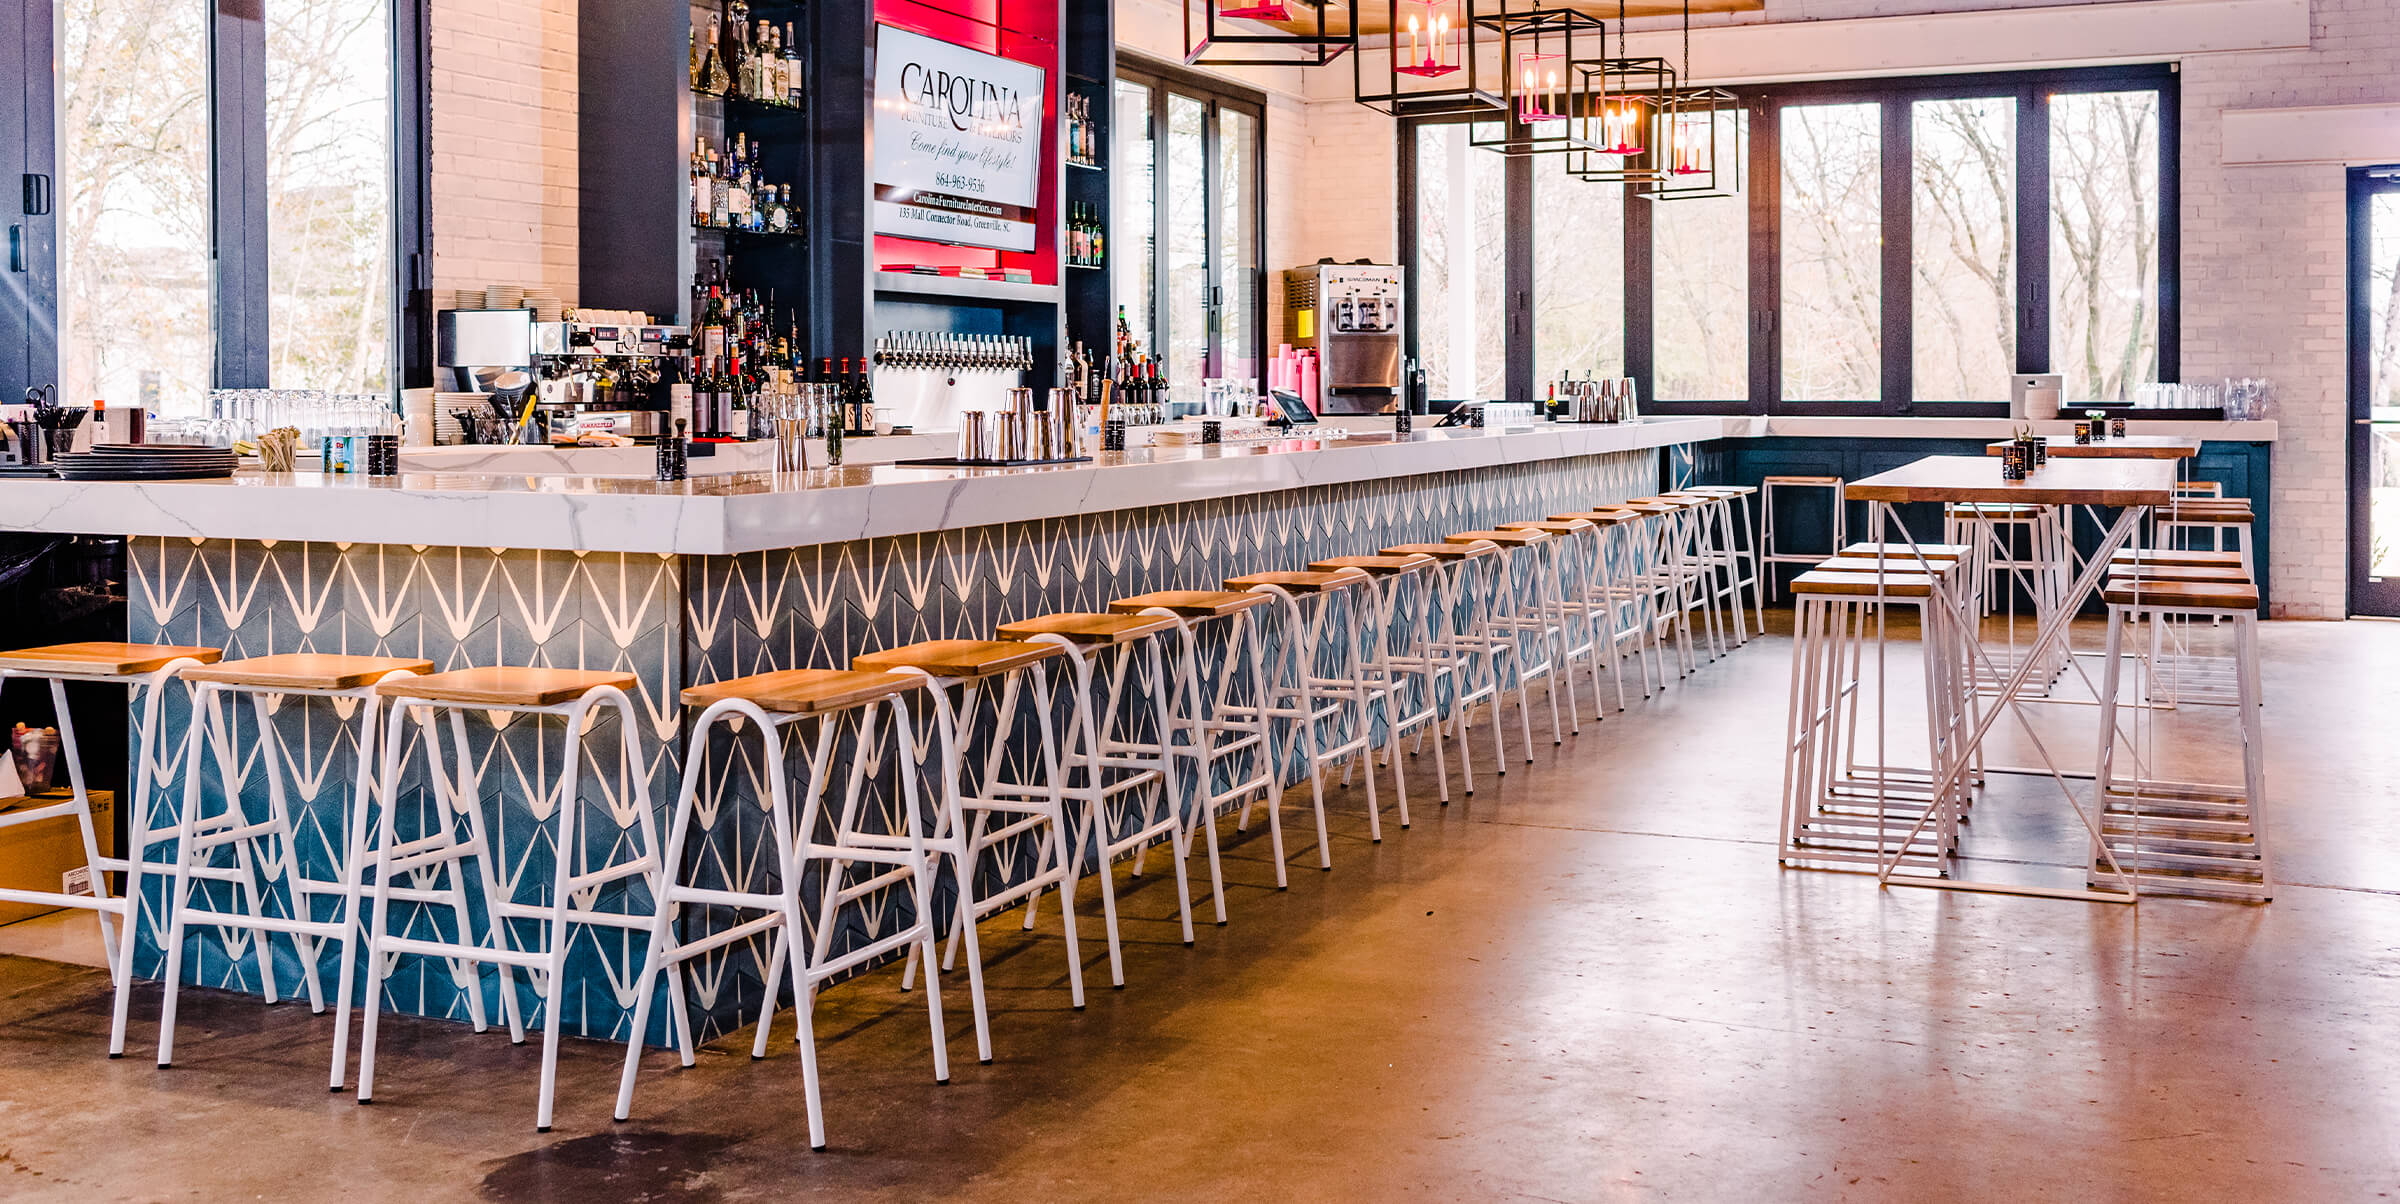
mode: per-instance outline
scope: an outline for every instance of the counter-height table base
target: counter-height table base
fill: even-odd
[[[931,638],[988,637],[999,623],[1055,611],[1104,611],[1111,599],[1163,589],[1214,588],[1231,575],[1279,569],[1652,493],[1660,487],[1660,452],[1642,449],[1221,497],[1170,506],[1108,511],[728,556],[144,536],[129,540],[129,639],[222,647],[228,659],[298,651],[422,657],[442,670],[497,664],[616,670],[636,676],[635,764],[647,775],[645,798],[608,798],[621,735],[611,722],[584,740],[583,801],[622,816],[625,831],[587,833],[586,841],[628,840],[640,805],[664,822],[685,761],[682,688],[777,668],[846,667],[853,654]],[[262,799],[274,757],[299,790],[294,856],[320,866],[343,829],[358,716],[295,706],[276,709],[264,732],[245,708],[233,716],[243,794]],[[488,806],[500,806],[494,873],[502,884],[538,887],[557,867],[534,812],[556,808],[560,765],[526,724],[470,723],[473,770]],[[753,890],[771,869],[753,759],[714,742],[709,797],[718,814],[685,879]],[[568,1032],[621,1039],[632,1015],[643,938],[637,933],[577,931],[561,1010]],[[706,1037],[757,1011],[765,938],[693,960],[686,989]],[[386,981],[383,1007],[465,1021],[470,984],[491,1000],[497,976],[410,955]],[[262,989],[256,934],[193,931],[181,959],[187,984],[257,993]],[[161,729],[153,801],[163,824],[183,798],[171,757],[189,724],[185,701],[176,695]],[[910,902],[901,897],[846,909],[834,945],[851,948],[907,922]],[[161,972],[159,895],[144,899],[135,972]],[[403,839],[422,825],[433,796],[422,780],[403,780],[396,811]],[[303,975],[290,940],[270,937],[263,951],[279,991],[291,991]],[[447,910],[427,904],[399,925],[448,926]],[[541,1024],[541,995],[518,978],[527,1024]],[[666,1039],[666,1008],[653,1008],[650,1041]],[[683,919],[706,932],[722,921],[702,910]]]

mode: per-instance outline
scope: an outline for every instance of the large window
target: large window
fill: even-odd
[[[1435,396],[1497,396],[1518,363],[1538,396],[1542,380],[1621,364],[1647,403],[1672,412],[2004,414],[2015,374],[2059,372],[2068,402],[2125,398],[2142,383],[2176,376],[2175,76],[2163,66],[1744,87],[1746,191],[1656,200],[1618,185],[1579,182],[1550,156],[1534,156],[1528,187],[1505,189],[1502,157],[1467,153],[1463,125],[1402,124],[1415,205],[1403,228],[1403,254],[1414,256],[1415,352],[1435,371]],[[1497,287],[1503,264],[1530,259],[1531,278]],[[1531,229],[1530,250],[1510,246],[1507,232]]]
[[[1258,379],[1265,340],[1263,248],[1263,100],[1169,67],[1146,65],[1121,71],[1114,94],[1115,137],[1109,238],[1114,291],[1138,354],[1157,357],[1177,399],[1198,399],[1206,379]]]
[[[1503,158],[1470,145],[1473,131],[1491,129],[1453,123],[1415,126],[1415,248],[1408,275],[1413,283],[1417,354],[1426,371],[1430,398],[1446,400],[1488,400],[1503,397],[1506,369],[1504,341],[1504,264],[1508,225]]]
[[[422,43],[422,0],[287,0],[262,6],[179,0],[59,0],[49,21],[28,33],[26,60],[53,63],[56,70],[0,71],[0,85],[24,96],[30,121],[55,118],[56,141],[27,140],[22,165],[0,162],[0,171],[55,199],[47,214],[30,205],[13,256],[22,284],[0,292],[1,316],[58,335],[12,366],[9,383],[57,383],[68,402],[139,403],[169,415],[199,413],[209,388],[305,388],[384,393],[396,388],[396,165],[421,173],[422,154],[402,154],[395,132],[420,133],[419,109],[395,121],[395,67],[405,71],[406,95],[421,97],[421,56],[394,57],[393,46]],[[405,223],[413,246],[421,249],[421,208]]]
[[[1911,105],[1913,160],[1911,176],[1913,381],[1916,398],[1933,401],[2006,401],[2016,362],[2016,98],[2007,97],[1919,100]]]
[[[1534,163],[1533,265],[1535,284],[1535,356],[1537,389],[1563,378],[1616,377],[1624,374],[1624,205],[1614,190],[1593,187],[1568,173],[1563,156],[1544,156]]]

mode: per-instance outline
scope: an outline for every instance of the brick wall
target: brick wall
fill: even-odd
[[[2400,100],[2400,75],[2392,67],[2400,42],[2400,5],[2390,0],[2312,0],[2311,47],[2305,51],[2202,55],[2184,59],[2182,98],[2183,369],[2187,378],[2257,374],[2276,380],[2281,402],[2280,438],[2275,450],[2274,549],[2275,611],[2282,617],[2337,618],[2345,613],[2347,552],[2346,241],[2345,171],[2341,166],[2229,167],[2222,163],[2221,115],[2225,110]]]
[[[431,0],[430,25],[433,276],[436,290],[510,283],[556,293],[573,305],[577,280],[577,6],[575,0]]]

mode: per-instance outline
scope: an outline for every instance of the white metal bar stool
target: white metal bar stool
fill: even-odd
[[[2100,744],[2095,775],[2101,788],[2100,838],[2092,842],[2090,877],[2094,884],[2144,892],[2265,900],[2273,897],[2274,877],[2267,832],[2264,737],[2256,635],[2258,591],[2248,580],[2228,580],[2229,569],[2154,566],[2149,574],[2120,569],[2102,591],[2109,611],[2106,659],[2100,688]],[[2242,780],[2231,784],[2155,777],[2141,747],[2146,708],[2135,707],[2134,740],[2122,741],[2116,722],[2127,626],[2145,621],[2156,627],[2177,619],[2208,620],[2231,628]],[[2120,756],[2129,753],[2130,773],[2120,771]]]
[[[0,887],[0,901],[94,911],[100,927],[104,954],[119,995],[110,1037],[110,1057],[122,1055],[126,1022],[125,995],[130,983],[146,853],[151,846],[173,837],[174,829],[153,830],[149,802],[158,762],[157,749],[162,706],[167,687],[178,682],[181,670],[221,660],[221,650],[209,647],[102,642],[83,642],[0,651],[0,680],[23,678],[47,682],[60,740],[58,758],[64,762],[70,789],[65,800],[0,813],[0,830],[72,815],[82,843],[90,894]],[[65,687],[71,683],[102,683],[127,687],[142,704],[134,736],[132,796],[126,802],[128,846],[119,857],[103,857]],[[112,894],[105,874],[112,871],[125,873],[123,892]]]
[[[1216,923],[1225,924],[1228,918],[1216,821],[1224,811],[1238,806],[1245,820],[1252,803],[1265,803],[1278,890],[1288,888],[1279,804],[1281,788],[1264,707],[1252,705],[1266,686],[1266,664],[1253,611],[1270,603],[1268,595],[1249,591],[1160,591],[1112,601],[1111,613],[1171,618],[1178,634],[1170,656],[1173,716],[1169,736],[1174,754],[1191,762],[1192,801],[1184,808],[1185,850],[1190,848],[1192,828],[1205,825]]]
[[[1034,666],[1065,651],[1057,643],[950,639],[926,641],[853,657],[852,668],[861,671],[909,671],[928,677],[937,745],[942,760],[936,826],[925,847],[951,861],[956,887],[955,910],[941,968],[952,968],[962,945],[966,951],[980,1062],[993,1060],[978,924],[984,918],[1020,900],[1025,902],[1024,930],[1034,927],[1038,895],[1054,886],[1058,893],[1072,1007],[1082,1010],[1085,1000],[1074,899],[1080,870],[1069,846],[1070,823],[1060,788],[1064,780],[1049,679]],[[1032,764],[1021,767],[1039,778],[1029,783],[1004,776],[1022,709],[1032,711],[1035,729],[1031,752]],[[914,985],[920,951],[912,947],[903,975],[903,990]]]
[[[1283,615],[1281,640],[1270,642],[1263,704],[1268,720],[1288,724],[1310,780],[1321,870],[1331,870],[1330,837],[1323,797],[1323,775],[1328,768],[1353,756],[1365,765],[1364,781],[1371,841],[1381,842],[1380,804],[1373,767],[1375,696],[1360,665],[1368,573],[1356,569],[1333,572],[1271,571],[1227,578],[1225,588],[1263,593],[1275,601],[1268,611]],[[1393,761],[1398,816],[1404,828],[1410,823],[1400,760]]]
[[[1782,564],[1813,567],[1816,563],[1847,543],[1847,503],[1845,499],[1843,478],[1835,475],[1770,475],[1762,478],[1759,496],[1760,516],[1759,557],[1763,570],[1769,574],[1768,591],[1771,598],[1776,588],[1772,575],[1772,566]],[[1777,490],[1824,491],[1829,501],[1830,540],[1823,551],[1786,549],[1777,539]]]
[[[1171,746],[1174,711],[1162,637],[1176,626],[1171,616],[1055,613],[998,625],[998,638],[1059,645],[1070,712],[1061,747],[1061,796],[1082,808],[1070,854],[1081,869],[1086,849],[1092,849],[1102,898],[1113,988],[1123,989],[1124,976],[1113,862],[1120,856],[1136,854],[1132,874],[1143,872],[1142,852],[1162,839],[1171,844],[1183,944],[1194,943],[1187,864],[1189,828],[1182,815]],[[1095,678],[1105,674],[1105,694],[1095,692]]]
[[[1752,499],[1760,492],[1756,486],[1695,486],[1679,491],[1718,499],[1725,506],[1722,520],[1730,585],[1737,591],[1747,586],[1751,597],[1749,616],[1755,627],[1755,634],[1765,634],[1764,572],[1760,560],[1759,529],[1753,511]]]
[[[1692,503],[1695,529],[1693,557],[1712,611],[1722,611],[1726,618],[1722,633],[1731,646],[1745,644],[1750,636],[1742,596],[1742,558],[1737,536],[1731,496],[1709,488],[1679,490],[1665,497]]]
[[[606,886],[641,878],[654,911],[663,875],[653,812],[635,751],[639,718],[628,692],[639,683],[632,673],[495,666],[383,680],[374,689],[392,705],[384,720],[368,938],[369,992],[361,1042],[358,1101],[372,1103],[384,982],[398,953],[494,965],[498,970],[500,1004],[514,1042],[524,1040],[524,1021],[516,990],[516,968],[538,971],[544,999],[543,1051],[535,1128],[546,1133],[552,1121],[571,928],[594,927],[647,932],[654,915],[601,910]],[[468,741],[466,713],[553,717],[565,721],[556,794],[527,801],[539,824],[554,831],[555,863],[539,902],[522,901],[501,884],[493,862],[500,853]],[[462,931],[455,939],[394,935],[390,930],[394,880],[401,874],[447,873],[455,889],[464,861],[477,864],[487,925],[481,939]],[[413,712],[428,716],[422,745],[436,813],[433,831],[403,844],[396,823],[403,754],[402,730]],[[605,803],[587,805],[580,797],[584,740],[598,710],[617,714],[622,766]],[[586,820],[603,821],[635,839],[629,857],[618,839],[594,868]],[[454,764],[446,763],[439,730],[447,717]],[[513,921],[527,921],[536,935],[522,942]],[[480,986],[468,990],[480,1025]]]
[[[813,1016],[819,986],[907,946],[930,960],[936,935],[931,855],[924,835],[915,729],[904,703],[929,680],[921,673],[799,669],[764,673],[685,689],[682,703],[704,708],[692,727],[692,740],[664,853],[667,873],[649,931],[615,1109],[616,1120],[628,1119],[658,978],[667,974],[677,1051],[685,1068],[696,1063],[682,984],[683,963],[771,930],[774,936],[751,1055],[763,1058],[785,972],[793,992],[811,1149],[824,1150],[826,1138]],[[762,743],[763,796],[736,801],[765,809],[774,871],[774,890],[709,887],[686,881],[687,854],[705,775],[702,752],[719,726],[738,737],[745,729]],[[906,922],[838,953],[831,946],[840,908],[885,892],[905,892],[912,903]],[[864,822],[863,789],[887,766],[897,784],[896,831],[874,831]],[[675,923],[684,905],[756,913],[719,931],[686,940]],[[938,975],[925,989],[936,1083],[949,1081],[947,1037]],[[805,741],[807,776],[795,810],[787,761],[795,740]],[[803,884],[813,866],[819,891],[813,930],[804,911]],[[826,805],[838,783],[839,805]]]
[[[1648,615],[1649,594],[1639,586],[1638,547],[1643,516],[1631,510],[1603,507],[1588,511],[1553,515],[1553,521],[1582,521],[1594,527],[1592,554],[1586,562],[1588,577],[1570,587],[1588,610],[1597,632],[1605,635],[1604,651],[1621,712],[1627,707],[1622,668],[1625,645],[1631,643],[1645,697],[1649,695],[1654,668],[1663,682],[1663,669],[1656,668],[1657,649]]]
[[[1453,672],[1453,665],[1428,654],[1428,644],[1436,638],[1435,615],[1439,590],[1438,560],[1425,554],[1338,556],[1311,562],[1312,572],[1362,571],[1368,574],[1370,614],[1363,663],[1370,690],[1386,705],[1389,724],[1383,747],[1394,758],[1412,732],[1420,750],[1429,735],[1434,745],[1438,799],[1443,806],[1450,802],[1441,714],[1441,690]]]
[[[1544,550],[1553,537],[1541,530],[1477,530],[1450,534],[1445,541],[1458,544],[1491,543],[1499,547],[1499,565],[1491,580],[1496,596],[1482,625],[1469,635],[1490,642],[1495,652],[1506,659],[1517,701],[1527,763],[1531,763],[1533,749],[1527,692],[1533,680],[1544,680],[1554,745],[1564,743],[1557,696],[1562,676],[1572,699],[1572,675],[1564,673],[1555,648],[1564,641],[1551,638]]]
[[[1462,788],[1470,796],[1474,793],[1472,751],[1468,735],[1473,709],[1487,701],[1498,772],[1505,774],[1506,761],[1502,708],[1505,652],[1495,648],[1493,640],[1473,635],[1486,623],[1500,596],[1492,582],[1500,568],[1498,543],[1481,542],[1402,544],[1382,549],[1380,555],[1392,557],[1424,556],[1436,562],[1427,596],[1426,635],[1410,649],[1389,655],[1397,671],[1417,674],[1449,688],[1435,698],[1439,715],[1433,735],[1437,742],[1455,735],[1460,756]]]
[[[1572,670],[1579,662],[1591,676],[1596,721],[1605,717],[1606,709],[1602,662],[1615,660],[1607,622],[1590,595],[1598,561],[1605,557],[1604,535],[1606,528],[1587,518],[1514,521],[1496,525],[1499,530],[1541,532],[1550,537],[1533,549],[1542,555],[1545,627],[1553,639],[1552,655],[1558,660],[1561,677],[1569,682],[1568,701],[1572,732],[1580,734],[1577,694],[1572,682]],[[1620,710],[1623,706],[1621,677],[1617,682]]]
[[[1662,649],[1672,637],[1679,676],[1687,676],[1698,668],[1690,625],[1691,577],[1684,567],[1680,517],[1683,509],[1672,503],[1640,498],[1615,507],[1635,514],[1636,569],[1630,582],[1645,594],[1643,608],[1650,626],[1649,640]],[[1661,685],[1666,684],[1662,668]]]
[[[359,885],[374,797],[380,682],[431,672],[433,663],[419,658],[292,653],[188,667],[180,675],[192,687],[193,737],[187,745],[172,878],[157,1061],[162,1069],[172,1063],[185,935],[193,925],[250,933],[265,1002],[276,1003],[277,991],[269,939],[279,933],[293,940],[311,1012],[325,1011],[318,963],[320,943],[331,945],[337,982],[330,1090],[344,1087],[358,944]],[[296,802],[285,778],[301,774],[272,733],[275,713],[308,699],[350,701],[359,711],[352,796],[325,842],[332,862],[322,877],[308,873],[296,844],[306,800]],[[267,780],[265,816],[255,820],[243,791],[226,699],[236,695],[249,697]],[[220,812],[204,816],[203,758],[213,750],[221,785]],[[194,887],[211,879],[230,882],[240,910],[227,911]],[[282,881],[280,914],[269,914],[277,879]],[[462,926],[466,919],[463,894],[450,899]],[[219,866],[220,854],[230,854],[233,866]]]
[[[1964,685],[1963,630],[1957,616],[1934,604],[1933,573],[1956,575],[1958,567],[1912,561],[1831,559],[1794,580],[1796,641],[1787,734],[1779,861],[1786,865],[1907,864],[1940,871],[1955,849],[1956,825],[1967,790],[1963,778],[1943,797],[1929,789],[1961,745],[1969,723],[1970,695]],[[1864,660],[1869,643],[1882,655],[1884,610],[1893,606],[1915,606],[1921,620],[1926,767],[1896,767],[1884,743],[1884,697],[1879,694],[1872,723],[1875,759],[1862,764],[1857,753]]]

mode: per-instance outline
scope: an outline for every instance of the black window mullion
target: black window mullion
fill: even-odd
[[[392,102],[390,131],[394,153],[393,229],[395,240],[394,329],[401,334],[395,354],[398,388],[424,388],[433,386],[432,251],[430,185],[430,81],[428,0],[392,0]]]
[[[2016,200],[2018,236],[2017,280],[2018,296],[2017,370],[2021,375],[2050,372],[2050,181],[2048,89],[2034,84],[2019,94],[2017,129],[2018,168]]]
[[[1749,413],[1769,413],[1781,408],[1781,342],[1779,326],[1782,303],[1780,268],[1780,104],[1773,100],[1763,100],[1753,105],[1750,121],[1749,264],[1751,303],[1749,318]]]
[[[1884,411],[1895,414],[1913,413],[1913,101],[1898,96],[1881,104],[1882,259],[1881,300],[1881,387]]]
[[[1510,155],[1504,164],[1504,206],[1508,231],[1504,247],[1504,399],[1516,403],[1530,403],[1535,397],[1535,332],[1531,309],[1534,284],[1532,193],[1534,186],[1532,157]]]
[[[265,51],[263,0],[214,0],[210,20],[211,178],[213,319],[215,339],[215,388],[264,388],[270,385],[267,152],[264,115]]]
[[[1192,96],[1202,104],[1201,156],[1202,234],[1203,265],[1202,282],[1202,377],[1223,377],[1224,314],[1222,305],[1224,284],[1220,271],[1220,246],[1225,233],[1219,226],[1219,195],[1222,166],[1219,130],[1222,109],[1214,96]]]
[[[1171,277],[1168,268],[1170,237],[1170,159],[1169,92],[1163,79],[1154,81],[1151,90],[1152,122],[1153,227],[1151,253],[1153,257],[1151,311],[1151,351],[1163,366],[1168,345]]]
[[[1632,188],[1624,188],[1623,255],[1624,373],[1635,382],[1635,396],[1645,404],[1655,400],[1653,277],[1653,222],[1657,202],[1639,199]]]
[[[2156,379],[2163,382],[2180,381],[2180,89],[2163,87],[2159,89],[2159,157],[2157,285],[2158,299],[2158,357]]]

